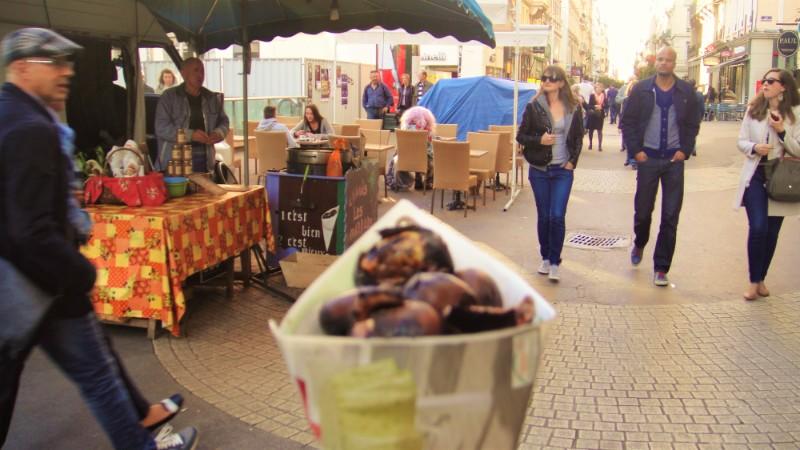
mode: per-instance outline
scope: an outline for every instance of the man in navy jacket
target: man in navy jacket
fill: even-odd
[[[6,437],[25,360],[34,345],[38,345],[80,389],[82,395],[115,449],[156,449],[157,443],[142,425],[118,366],[95,316],[89,295],[96,278],[96,269],[79,251],[76,232],[68,217],[68,158],[61,148],[57,117],[49,105],[66,101],[73,74],[73,57],[82,47],[52,31],[40,28],[25,28],[10,33],[1,41],[7,81],[0,90],[0,256],[41,290],[56,298],[40,322],[33,338],[22,351],[11,354],[0,350],[0,447]],[[159,448],[181,450],[192,448],[196,440],[196,429],[187,428],[166,441],[159,439]]]
[[[662,186],[662,205],[661,224],[654,253],[654,284],[665,287],[670,283],[667,277],[675,248],[678,221],[683,199],[684,181],[684,163],[692,154],[700,124],[697,101],[693,88],[686,82],[677,78],[674,73],[676,54],[674,49],[666,47],[658,51],[656,58],[656,76],[638,82],[628,95],[624,113],[621,120],[621,127],[629,156],[636,159],[638,167],[634,222],[635,240],[631,250],[631,262],[635,266],[641,262],[643,250],[649,239],[652,213],[660,182]]]
[[[379,79],[379,73],[376,69],[370,72],[370,83],[364,89],[362,96],[362,105],[366,111],[368,119],[382,119],[385,114],[389,111],[393,104],[393,99],[392,94],[388,87]]]

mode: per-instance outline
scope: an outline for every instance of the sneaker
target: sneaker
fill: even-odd
[[[669,280],[666,273],[660,271],[656,271],[654,274],[654,285],[663,287],[669,285]]]
[[[545,261],[542,261],[538,269],[538,273],[544,275],[548,275],[550,272],[550,262],[547,260],[543,260]]]
[[[559,265],[557,265],[551,264],[548,276],[548,279],[553,282],[557,282],[560,280],[559,271]]]
[[[157,450],[194,450],[196,447],[198,442],[197,431],[194,427],[187,427],[178,432],[173,432],[173,428],[169,425],[166,425],[155,438],[156,446]]]
[[[643,254],[643,248],[639,248],[635,244],[631,246],[630,260],[631,258],[631,263],[633,266],[637,266],[641,263]]]

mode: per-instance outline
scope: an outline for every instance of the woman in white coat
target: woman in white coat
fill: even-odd
[[[785,215],[800,214],[800,204],[774,202],[767,197],[764,164],[769,160],[785,156],[800,156],[800,96],[797,89],[797,83],[788,71],[780,69],[771,69],[764,75],[761,91],[754,97],[742,122],[738,140],[738,147],[745,157],[734,207],[745,206],[749,223],[747,247],[750,285],[744,295],[745,300],[756,300],[759,296],[766,297],[769,293],[764,281],[777,244],[778,236]]]

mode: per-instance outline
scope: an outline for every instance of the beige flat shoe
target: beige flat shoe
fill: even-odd
[[[762,297],[766,297],[770,296],[770,291],[763,283],[758,285],[757,291],[758,295]]]
[[[758,298],[758,294],[756,292],[755,294],[748,292],[744,292],[743,295],[744,299],[748,301],[753,301],[757,299]]]

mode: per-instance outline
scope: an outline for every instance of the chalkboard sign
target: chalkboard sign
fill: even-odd
[[[348,171],[345,176],[346,180],[345,229],[345,243],[347,248],[377,221],[378,185],[377,181],[378,173],[375,163],[365,159],[362,163],[362,168]]]

